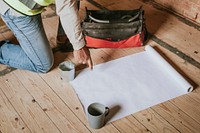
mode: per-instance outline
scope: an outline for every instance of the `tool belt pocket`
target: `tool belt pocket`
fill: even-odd
[[[88,10],[86,7],[86,14],[85,18],[82,23],[83,33],[84,33],[87,44],[88,47],[95,48],[126,48],[131,47],[142,46],[143,44],[147,39],[147,35],[148,33],[145,24],[144,14],[144,10],[140,9],[128,10]]]

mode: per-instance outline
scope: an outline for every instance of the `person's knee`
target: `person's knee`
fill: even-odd
[[[54,63],[54,59],[52,59],[50,60],[44,64],[43,65],[42,67],[38,68],[38,70],[37,71],[41,73],[45,73],[49,72],[52,67]]]

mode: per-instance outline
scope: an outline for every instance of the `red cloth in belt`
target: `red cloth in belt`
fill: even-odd
[[[88,36],[85,37],[87,45],[86,43],[87,48],[88,47],[95,48],[123,48],[138,47],[143,45],[143,40],[144,38],[143,33],[141,34],[137,34],[128,38],[128,39],[117,41],[112,41],[112,39],[108,38],[107,40],[96,38],[95,38]]]

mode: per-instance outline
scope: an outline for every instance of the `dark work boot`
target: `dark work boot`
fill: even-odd
[[[0,41],[0,46],[1,46],[7,42],[3,40],[4,41]]]
[[[66,38],[64,37],[57,37],[57,47],[53,48],[53,52],[58,52],[56,51],[65,52],[73,52],[74,50],[72,45],[69,41],[67,37]]]

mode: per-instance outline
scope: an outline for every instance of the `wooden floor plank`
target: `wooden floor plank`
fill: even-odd
[[[151,108],[161,116],[165,118],[165,120],[166,120],[172,125],[177,128],[180,132],[183,132],[192,133],[200,131],[200,124],[198,123],[188,115],[184,112],[181,110],[176,106],[170,102],[167,102],[160,104],[156,106],[155,106]]]
[[[147,24],[149,31],[157,37],[161,39],[184,53],[193,58],[199,62],[200,62],[200,54],[196,53],[195,52],[195,51],[199,52],[200,50],[199,44],[200,38],[197,37],[200,36],[200,32],[196,29],[185,24],[181,22],[176,18],[175,17],[170,15],[165,12],[163,12],[156,10],[152,8],[147,7],[146,9],[147,11],[146,16]],[[153,14],[147,14],[151,11],[155,13]],[[160,25],[160,27],[155,26],[157,25]],[[152,19],[147,19],[150,18]]]
[[[8,67],[6,65],[2,65],[1,63],[0,68],[0,76],[2,72],[3,71]],[[3,75],[3,74],[2,73],[2,75]]]
[[[162,133],[169,132],[178,133],[179,131],[171,125],[163,118],[154,111],[151,109],[149,108],[147,109],[134,114],[134,117],[147,128],[152,132],[158,133]]]
[[[56,41],[57,37],[58,22],[58,18],[59,19],[57,16],[53,16],[55,17],[47,18],[43,19],[43,23],[45,31],[46,34],[50,44],[52,48],[56,47],[57,45]]]
[[[0,133],[30,133],[30,131],[27,127],[27,126],[22,120],[10,103],[6,97],[1,89],[1,86],[0,89]]]
[[[88,130],[80,121],[69,108],[56,94],[48,84],[43,80],[42,79],[38,74],[21,70],[22,71],[15,71],[14,73],[17,75],[21,75],[20,81],[21,81],[23,85],[29,92],[33,96],[35,100],[41,107],[48,116],[59,129],[60,131],[64,133],[67,132],[81,132],[85,133],[89,132]],[[59,86],[55,86],[54,90],[55,89],[58,89]],[[55,80],[55,78],[53,82],[54,84]],[[67,97],[67,94],[64,95]],[[58,76],[57,79],[59,79]]]
[[[81,20],[84,20],[86,13],[86,8],[90,10],[94,10],[99,9],[99,8],[93,5],[86,0],[82,1],[81,2],[79,12]]]
[[[5,25],[2,19],[0,17],[0,27],[4,25]]]
[[[110,10],[129,10],[141,8],[139,7],[145,4],[141,2],[136,0],[125,0],[127,1],[120,0],[116,1],[112,0],[106,1],[108,0],[104,0],[98,1],[100,0],[93,0],[98,3],[104,7]]]
[[[9,40],[10,41],[14,44],[19,44],[17,40],[13,34],[10,30],[7,31],[2,33],[2,37],[3,36],[5,40]]]
[[[45,113],[34,99],[24,87],[18,79],[18,78],[13,72],[2,77],[0,77],[1,81],[1,88],[4,93],[11,103],[12,105],[23,120],[26,124],[28,128],[29,128],[31,132],[40,132],[38,133],[47,132],[53,132],[55,133],[60,132],[58,128],[56,127]]]
[[[4,35],[3,37],[2,33],[0,33],[0,41],[5,40]]]
[[[183,95],[185,96],[182,96],[172,100],[173,103],[187,114],[197,122],[199,122],[200,118],[200,107],[199,109],[200,103],[196,101],[188,95]]]
[[[113,124],[120,132],[125,133],[149,133],[150,131],[140,123],[138,122],[139,121],[132,116],[130,115],[126,117],[119,120],[117,120],[111,123],[113,123]]]
[[[8,66],[3,65],[0,65],[0,71],[2,71]],[[5,40],[4,36],[0,33],[0,41],[1,41]]]

